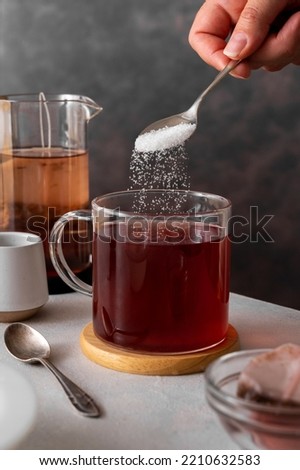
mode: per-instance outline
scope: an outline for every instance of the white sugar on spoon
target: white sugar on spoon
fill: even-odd
[[[187,139],[192,135],[196,128],[196,123],[181,123],[174,126],[169,127],[167,126],[141,134],[137,138],[135,142],[135,150],[140,153],[157,152],[179,146],[184,144]]]

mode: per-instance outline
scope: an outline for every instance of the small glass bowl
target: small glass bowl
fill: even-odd
[[[270,450],[281,449],[300,450],[300,407],[284,406],[269,404],[263,404],[237,397],[237,386],[239,375],[251,359],[260,354],[270,351],[270,349],[257,349],[232,353],[219,358],[209,365],[205,372],[206,386],[206,397],[209,404],[217,414],[224,427],[236,443],[243,449],[249,450],[253,449]]]

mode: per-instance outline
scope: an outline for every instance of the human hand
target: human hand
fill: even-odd
[[[204,61],[220,70],[228,63],[229,59],[244,60],[230,74],[240,78],[246,78],[250,76],[252,70],[262,67],[269,71],[277,71],[289,64],[300,65],[300,0],[206,0],[198,12],[190,31],[189,40],[192,47]],[[230,40],[226,42],[230,34]]]

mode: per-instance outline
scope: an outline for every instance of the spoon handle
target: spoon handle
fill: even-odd
[[[217,75],[213,81],[211,83],[202,93],[199,98],[203,99],[206,95],[209,92],[228,74],[242,61],[240,60],[231,60]]]
[[[99,409],[90,396],[74,383],[61,372],[47,359],[41,358],[40,361],[45,367],[53,373],[58,380],[62,386],[68,397],[73,406],[82,414],[87,417],[97,417],[101,414]]]
[[[192,111],[193,113],[197,112],[198,107],[203,98],[225,77],[228,74],[242,61],[240,60],[231,60],[217,75],[215,78],[206,89],[202,92],[194,103],[188,111],[188,112]]]

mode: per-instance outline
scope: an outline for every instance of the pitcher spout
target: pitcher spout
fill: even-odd
[[[93,118],[101,112],[104,109],[100,106],[94,101],[91,98],[83,96],[82,97],[81,95],[79,100],[85,108],[87,121],[91,120]]]

